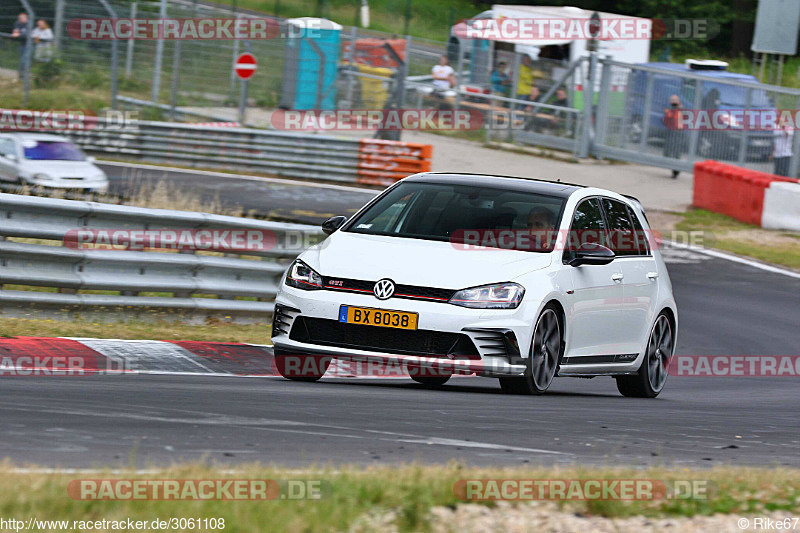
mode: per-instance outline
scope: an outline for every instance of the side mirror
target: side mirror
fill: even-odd
[[[576,267],[583,265],[603,265],[608,264],[614,260],[615,256],[614,252],[608,248],[602,245],[594,243],[583,243],[578,250],[574,252],[574,257],[567,263],[571,266]]]
[[[2,156],[6,159],[10,161],[17,162],[18,160],[17,156],[14,154],[9,154]]]
[[[342,216],[334,216],[322,223],[322,229],[325,234],[329,235],[333,233],[341,227],[346,221],[348,217]]]
[[[87,156],[86,159],[86,161],[92,163],[96,162],[96,157],[92,156]]]

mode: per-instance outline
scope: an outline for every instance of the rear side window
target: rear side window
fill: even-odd
[[[636,255],[642,256],[646,256],[650,255],[649,240],[647,234],[643,228],[639,219],[634,210],[630,206],[626,206],[634,228],[634,248],[636,252]]]
[[[646,247],[643,255],[641,251],[640,245],[630,209],[623,203],[613,199],[604,198],[602,203],[605,212],[608,225],[608,238],[611,250],[618,256],[627,256],[646,255]],[[639,228],[641,231],[641,224]]]

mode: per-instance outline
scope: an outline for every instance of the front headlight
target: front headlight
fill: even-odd
[[[36,180],[46,181],[50,181],[54,179],[53,177],[47,174],[43,173],[38,173],[33,175],[33,179]]]
[[[523,287],[516,283],[502,283],[482,286],[460,290],[449,300],[449,303],[465,307],[487,309],[513,309],[518,307],[522,300],[525,291]]]
[[[322,288],[322,276],[300,260],[295,260],[288,271],[286,279],[286,284],[293,287],[306,290],[316,290]]]

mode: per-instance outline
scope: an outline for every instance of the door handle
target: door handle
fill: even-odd
[[[611,276],[611,279],[616,282],[621,281],[622,281],[624,276],[623,275],[622,273],[616,273]]]
[[[658,278],[659,274],[656,272],[648,272],[647,275],[648,278],[652,280],[654,280]]]

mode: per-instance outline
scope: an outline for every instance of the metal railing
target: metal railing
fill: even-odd
[[[272,312],[274,298],[281,278],[289,262],[299,254],[305,244],[322,240],[322,232],[314,226],[263,221],[203,213],[155,209],[7,194],[0,194],[0,301],[0,307],[27,305],[76,309],[93,308],[145,308],[265,316]],[[269,249],[251,249],[224,254],[168,253],[164,251],[104,250],[63,245],[71,231],[94,229],[145,230],[254,230],[274,236],[275,245]],[[9,289],[3,285],[54,288],[59,292]],[[120,294],[97,294],[98,290]]]
[[[150,161],[202,168],[232,168],[259,171],[279,176],[333,181],[374,183],[386,185],[415,172],[430,170],[431,148],[427,145],[366,139],[344,139],[323,135],[295,133],[256,129],[200,126],[163,122],[148,122],[142,121],[115,126],[66,131],[69,136],[86,151],[91,153],[129,157]],[[99,126],[108,125],[106,121],[99,121]],[[378,181],[373,177],[379,173]]]

